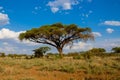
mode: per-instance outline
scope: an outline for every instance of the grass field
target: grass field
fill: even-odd
[[[105,57],[103,58],[99,57],[95,57],[95,56],[90,59],[74,59],[71,57],[65,57],[62,59],[53,58],[45,59],[46,58],[40,59],[16,59],[8,57],[2,58],[0,58],[0,80],[120,80],[120,57]]]

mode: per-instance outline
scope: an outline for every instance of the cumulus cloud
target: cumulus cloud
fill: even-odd
[[[0,13],[0,26],[1,26],[9,24],[9,18],[7,14]]]
[[[108,28],[105,30],[109,33],[112,33],[114,30],[110,28]]]
[[[17,32],[4,28],[0,30],[0,39],[4,40],[11,39],[9,40],[14,40],[16,42],[21,44],[25,44],[29,46],[33,45],[37,45],[39,44],[31,42],[28,40],[24,40],[21,42],[18,38],[19,34],[24,32],[26,31],[21,31]]]
[[[111,48],[115,47],[119,47],[120,45],[120,38],[110,38],[108,39],[104,39],[98,42],[94,43],[95,48],[96,47],[100,47],[104,48],[108,51],[111,51]],[[106,44],[107,44],[107,45],[106,46]]]
[[[65,52],[69,52],[73,51],[71,52],[78,51],[85,51],[90,49],[94,47],[93,46],[91,43],[80,42],[76,43],[73,43],[73,47],[72,45],[71,50],[69,45],[64,48],[64,49],[68,51]]]
[[[93,35],[96,37],[101,37],[102,36],[101,33],[97,32],[93,32]]]
[[[38,46],[38,44],[36,43],[31,42],[27,40],[23,40],[22,43],[18,38],[19,34],[23,32],[26,32],[24,31],[20,31],[16,32],[12,30],[5,28],[4,28],[0,30],[0,45],[1,43],[0,47],[0,51],[7,53],[25,53],[25,49],[28,50],[26,53],[31,53],[34,48],[34,46]],[[23,51],[21,50],[24,49]],[[40,47],[40,44],[39,45]]]
[[[120,26],[120,21],[104,21],[103,25],[104,23],[104,25],[113,26]]]
[[[9,29],[4,28],[0,30],[0,39],[12,39],[17,40],[20,33],[25,32],[23,31],[17,32],[9,30]]]
[[[53,1],[49,1],[47,5],[48,6],[50,7],[52,12],[55,13],[59,11],[60,10],[69,10],[73,8],[71,7],[78,4],[78,1],[76,0],[55,0]]]

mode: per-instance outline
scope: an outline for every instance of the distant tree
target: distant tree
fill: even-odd
[[[63,48],[66,44],[70,44],[74,42],[75,41],[86,41],[90,39],[91,40],[95,39],[94,38],[94,36],[92,34],[91,29],[87,27],[88,28],[83,28],[76,26],[78,25],[72,24],[68,25],[64,25],[60,23],[56,23],[56,24],[42,26],[39,28],[34,28],[25,32],[26,33],[22,33],[19,35],[19,39],[22,40],[29,40],[33,42],[47,44],[52,46],[56,48],[58,51],[61,57],[62,57],[63,52]]]
[[[15,58],[19,57],[18,56],[18,54],[8,54],[8,57]]]
[[[112,51],[115,53],[120,53],[120,47],[116,47],[112,48]]]
[[[0,57],[5,57],[6,56],[5,53],[1,52],[3,53],[0,53]]]
[[[42,57],[43,57],[46,52],[50,50],[50,48],[48,47],[41,47],[32,51],[34,51],[34,52],[35,57],[39,57],[37,58]]]
[[[94,48],[90,50],[89,51],[89,52],[97,54],[98,53],[103,53],[107,51],[103,48]]]
[[[15,56],[13,54],[9,54],[6,56],[13,58]]]

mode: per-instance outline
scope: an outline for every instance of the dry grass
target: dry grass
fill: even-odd
[[[102,58],[98,57],[92,57],[92,58],[87,60],[81,59],[76,60],[68,57],[63,59],[29,59],[15,59],[9,58],[5,57],[7,58],[0,58],[0,80],[119,80],[120,78],[120,62],[118,58],[120,58],[120,57],[106,57]]]

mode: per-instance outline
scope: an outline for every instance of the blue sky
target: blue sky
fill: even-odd
[[[67,46],[64,48],[64,52],[73,51],[79,51],[86,50],[90,49],[94,47],[98,47],[105,48],[108,52],[113,47],[119,46],[120,44],[120,35],[119,37],[120,31],[120,0],[11,0],[0,0],[0,52],[11,53],[32,53],[32,51],[33,49],[44,45],[40,44],[35,44],[28,41],[26,41],[20,42],[17,37],[20,33],[35,27],[39,27],[42,25],[48,24],[52,24],[58,22],[60,22],[64,24],[72,24],[72,23],[76,24],[81,27],[89,27],[92,29],[93,33],[95,36],[95,41],[91,42],[90,41],[86,43],[82,42],[74,43],[74,44],[71,50],[69,50],[69,46]],[[52,47],[52,52],[56,52],[56,49]]]

